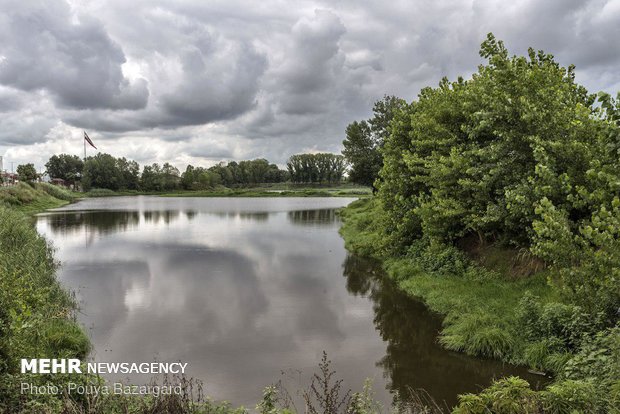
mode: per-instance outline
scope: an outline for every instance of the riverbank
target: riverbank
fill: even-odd
[[[340,212],[344,222],[341,230],[347,249],[358,254],[378,259],[382,262],[387,273],[405,293],[423,300],[431,310],[444,316],[443,328],[438,339],[445,348],[473,355],[500,359],[507,362],[524,365],[553,377],[556,381],[544,391],[533,391],[525,380],[514,378],[499,382],[477,395],[461,396],[459,406],[454,409],[459,413],[507,412],[616,412],[620,404],[620,332],[618,328],[604,329],[578,307],[562,302],[557,291],[546,281],[554,276],[536,261],[521,252],[494,246],[479,246],[469,249],[445,248],[401,255],[394,255],[386,245],[381,207],[377,199],[365,199],[353,203]],[[495,408],[499,404],[513,404],[514,410],[503,411]]]
[[[357,197],[361,198],[371,196],[371,188],[355,185],[329,186],[303,186],[280,184],[260,186],[256,187],[231,189],[223,187],[218,189],[197,191],[183,190],[168,192],[149,192],[126,190],[114,191],[106,189],[96,189],[86,192],[77,192],[68,190],[64,188],[46,183],[36,183],[32,185],[20,182],[17,186],[5,187],[0,187],[0,203],[26,214],[36,214],[46,210],[59,207],[82,198],[148,195],[164,197]]]
[[[61,287],[56,278],[56,262],[53,256],[53,251],[44,238],[39,235],[25,213],[47,206],[58,206],[64,201],[50,196],[42,196],[39,190],[28,195],[36,197],[28,204],[23,191],[15,208],[0,204],[0,301],[0,396],[0,412],[29,412],[38,406],[54,409],[60,407],[60,401],[45,395],[33,395],[25,396],[20,393],[20,383],[27,382],[42,386],[51,381],[60,383],[68,380],[63,376],[56,376],[51,379],[46,376],[22,374],[20,370],[20,359],[25,357],[52,358],[85,358],[90,350],[90,342],[84,331],[76,321],[77,305],[72,295]]]
[[[24,183],[19,183],[18,185],[7,187],[0,187],[0,205],[4,205],[14,210],[27,214],[35,214],[44,211],[48,209],[60,207],[78,199],[82,196],[81,193],[73,192],[60,187],[45,183],[36,183],[31,185]]]
[[[222,186],[208,190],[184,190],[153,192],[148,192],[136,190],[124,190],[114,191],[106,189],[94,189],[82,194],[86,197],[124,196],[139,195],[153,195],[165,197],[352,197],[350,196],[363,197],[370,196],[372,193],[371,188],[352,184],[345,184],[336,186],[314,185],[278,184],[267,184],[253,187],[228,188]]]

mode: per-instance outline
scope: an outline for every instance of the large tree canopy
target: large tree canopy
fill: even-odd
[[[20,181],[31,182],[35,181],[38,177],[36,170],[33,163],[18,165],[16,171],[18,175]]]
[[[47,173],[51,178],[60,178],[68,183],[73,184],[81,179],[84,163],[82,159],[75,155],[63,154],[53,155],[45,165]]]
[[[417,242],[452,244],[472,234],[481,240],[492,240],[526,248],[562,271],[562,287],[584,306],[611,311],[620,301],[620,200],[620,166],[618,162],[619,130],[615,116],[617,108],[613,99],[606,97],[602,109],[594,104],[596,98],[575,82],[573,67],[564,68],[554,61],[553,56],[530,49],[527,57],[509,55],[502,42],[489,35],[481,48],[480,55],[489,60],[468,81],[460,78],[453,82],[443,79],[437,88],[424,88],[417,100],[396,113],[391,124],[391,133],[383,148],[384,165],[381,171],[380,196],[386,215],[385,226],[392,245],[405,249]]]

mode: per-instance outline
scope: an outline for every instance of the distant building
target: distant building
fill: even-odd
[[[51,184],[66,187],[70,187],[70,184],[65,181],[64,179],[58,178],[51,178],[49,181]]]
[[[0,174],[2,178],[2,185],[4,186],[8,186],[16,184],[19,180],[17,174],[9,172],[3,171]]]

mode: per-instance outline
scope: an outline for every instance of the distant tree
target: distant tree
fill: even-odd
[[[87,191],[93,188],[103,188],[113,190],[118,190],[122,188],[123,180],[123,175],[117,164],[117,160],[109,154],[99,153],[96,156],[87,158],[84,166],[82,182],[83,189]]]
[[[235,182],[233,173],[231,167],[226,165],[223,161],[208,169],[210,171],[219,175],[222,184],[226,186],[232,186]]]
[[[195,167],[191,165],[188,165],[185,172],[181,176],[181,187],[188,190],[201,190],[212,189],[221,184],[222,182],[221,176],[216,172],[200,167]]]
[[[144,166],[143,169],[140,180],[140,186],[142,190],[149,191],[161,191],[163,188],[163,183],[161,179],[161,167],[156,163]]]
[[[161,171],[162,177],[162,186],[164,191],[168,191],[178,189],[180,186],[180,173],[178,169],[169,163],[167,161],[162,167]]]
[[[146,191],[171,191],[181,188],[182,180],[178,169],[169,163],[165,163],[161,166],[155,162],[154,164],[144,167],[140,181],[140,188]]]
[[[363,185],[372,186],[377,177],[382,165],[382,157],[378,150],[378,146],[372,137],[370,125],[365,121],[355,121],[346,127],[346,138],[343,142],[344,148],[342,152],[351,165],[351,169],[349,173],[349,181]]]
[[[33,163],[29,163],[27,164],[23,164],[18,166],[16,170],[20,181],[31,182],[35,181],[38,177],[36,170]]]
[[[342,152],[351,166],[349,177],[350,181],[364,185],[373,186],[383,164],[381,149],[389,134],[390,123],[397,112],[406,106],[406,101],[394,96],[386,96],[381,100],[376,102],[373,107],[373,117],[366,121],[355,121],[346,127],[346,137],[343,143],[344,148]]]
[[[256,184],[266,182],[265,178],[269,170],[269,162],[265,159],[257,159],[253,160],[240,161],[239,165],[239,169],[243,178],[241,184]]]
[[[297,154],[290,157],[287,163],[287,167],[292,181],[298,183],[336,183],[341,181],[347,165],[345,158],[341,155],[326,153],[319,153],[317,154]]]
[[[265,176],[264,181],[268,183],[276,183],[283,182],[287,181],[289,175],[287,171],[281,169],[275,164],[270,164],[267,172]]]
[[[125,157],[116,159],[116,163],[122,178],[121,182],[120,187],[124,189],[137,190],[140,185],[140,169],[139,164],[135,161],[126,159]]]
[[[53,155],[45,165],[47,173],[51,178],[59,178],[72,185],[81,179],[84,166],[84,161],[75,155],[63,154],[58,155]]]
[[[288,177],[287,171],[282,170],[275,164],[271,164],[265,159],[256,159],[254,160],[245,160],[238,163],[234,161],[226,164],[222,162],[210,168],[209,171],[216,173],[221,177],[221,183],[227,186],[242,186],[253,185],[261,183],[273,183],[286,181]]]

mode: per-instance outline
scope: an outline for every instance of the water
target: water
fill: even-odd
[[[453,404],[458,393],[478,390],[495,377],[517,373],[535,383],[540,377],[529,376],[525,370],[444,350],[436,342],[441,320],[417,301],[407,298],[385,281],[376,263],[347,254],[338,232],[339,222],[334,210],[354,200],[345,198],[172,198],[143,196],[89,199],[37,217],[37,229],[53,242],[62,265],[58,275],[63,284],[76,292],[81,308],[79,319],[87,329],[94,345],[93,360],[104,362],[188,362],[188,374],[203,381],[207,395],[252,407],[261,398],[262,388],[281,379],[292,394],[308,385],[308,380],[325,350],[345,388],[360,390],[365,377],[373,380],[377,399],[389,406],[396,390],[405,397],[410,389],[424,388],[437,400]],[[148,382],[148,378],[107,376],[112,380],[125,379],[138,383]]]

